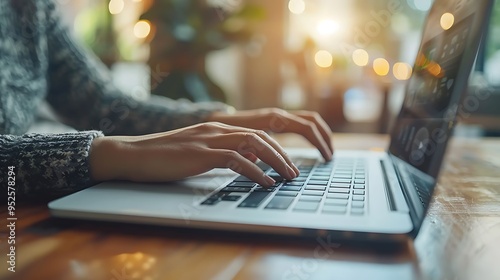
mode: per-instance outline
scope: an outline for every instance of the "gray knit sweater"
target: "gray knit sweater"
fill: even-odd
[[[67,28],[62,24],[56,6],[52,0],[0,0],[0,174],[1,198],[7,194],[7,172],[9,166],[15,166],[17,196],[39,196],[44,194],[61,195],[94,185],[89,172],[89,149],[94,138],[107,134],[120,135],[136,135],[169,130],[201,122],[210,113],[224,108],[219,104],[201,106],[168,100],[159,104],[141,103],[127,97],[112,84],[108,71],[94,56],[74,42]],[[25,134],[34,121],[37,106],[45,99],[65,123],[81,131],[67,134]]]

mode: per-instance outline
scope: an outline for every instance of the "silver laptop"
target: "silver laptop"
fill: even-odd
[[[482,37],[485,32],[492,4],[492,0],[436,0],[429,13],[424,29],[422,41],[411,78],[406,89],[406,97],[391,134],[391,142],[387,152],[351,151],[336,151],[332,162],[322,162],[318,151],[310,149],[288,149],[289,153],[302,173],[292,181],[285,181],[265,164],[257,164],[277,181],[274,187],[265,189],[244,177],[227,170],[217,169],[179,182],[160,184],[144,184],[124,182],[105,182],[49,203],[50,212],[56,217],[211,229],[302,236],[317,236],[328,235],[341,239],[353,239],[395,241],[415,237],[423,220],[435,186],[447,143],[451,135],[463,93]]]

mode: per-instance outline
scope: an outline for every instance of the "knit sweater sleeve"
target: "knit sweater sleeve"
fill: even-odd
[[[64,119],[66,123],[80,130],[89,129],[94,129],[102,131],[107,135],[137,135],[165,131],[198,123],[204,121],[210,113],[227,109],[228,107],[220,103],[196,104],[188,102],[180,102],[165,98],[159,102],[140,102],[126,96],[113,85],[109,71],[103,65],[95,56],[76,43],[67,28],[63,25],[55,5],[50,1],[48,12],[49,25],[47,29],[49,60],[49,90],[47,99],[59,115]]]
[[[85,131],[72,133],[43,135],[39,134],[26,134],[18,136],[12,135],[0,135],[0,174],[4,174],[0,179],[0,185],[8,186],[8,168],[12,167],[14,171],[15,188],[16,196],[34,198],[45,195],[52,196],[67,194],[90,186],[96,182],[92,182],[88,161],[91,144],[96,137],[102,136],[102,132],[94,131]],[[1,197],[6,195],[7,191],[2,191]]]

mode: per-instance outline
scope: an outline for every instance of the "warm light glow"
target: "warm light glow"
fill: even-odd
[[[441,26],[444,30],[448,30],[449,29],[453,26],[454,22],[454,18],[453,14],[449,13],[444,13],[441,17],[440,22]]]
[[[333,62],[333,58],[331,54],[327,51],[323,50],[319,50],[315,55],[315,61],[318,66],[325,68],[327,68],[331,66]]]
[[[151,30],[151,26],[148,20],[141,20],[137,22],[134,27],[134,35],[139,38],[144,38],[148,36]]]
[[[290,0],[288,4],[289,11],[295,14],[302,14],[305,10],[305,2],[302,0]]]
[[[319,35],[324,36],[332,35],[338,32],[340,28],[340,27],[339,23],[333,20],[323,20],[319,22],[317,26],[317,31]]]
[[[373,61],[373,68],[376,74],[380,76],[385,76],[389,73],[390,69],[390,65],[389,65],[388,61],[383,58],[378,58]]]
[[[442,69],[440,65],[438,63],[431,61],[427,66],[426,68],[428,72],[432,75],[436,77],[442,77],[443,75]]]
[[[412,72],[412,68],[409,64],[401,62],[397,62],[399,63],[395,63],[393,67],[393,71],[394,77],[398,80],[408,80],[411,76]]]
[[[352,58],[354,63],[359,66],[365,66],[368,64],[369,60],[369,54],[363,49],[356,49],[352,54]]]
[[[108,7],[111,14],[118,14],[122,12],[124,8],[124,1],[122,0],[110,0]]]

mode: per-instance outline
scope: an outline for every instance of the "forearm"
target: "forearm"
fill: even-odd
[[[79,130],[95,129],[103,131],[107,135],[139,135],[170,130],[195,124],[205,121],[208,115],[215,111],[222,111],[227,110],[227,106],[218,103],[204,104],[195,104],[188,102],[176,101],[165,98],[157,97],[150,101],[137,101],[123,93],[114,85],[109,71],[95,56],[75,42],[67,28],[62,24],[58,14],[53,7],[48,13],[52,23],[48,29],[48,38],[49,66],[48,73],[50,86],[47,99],[58,115],[68,124]]]

